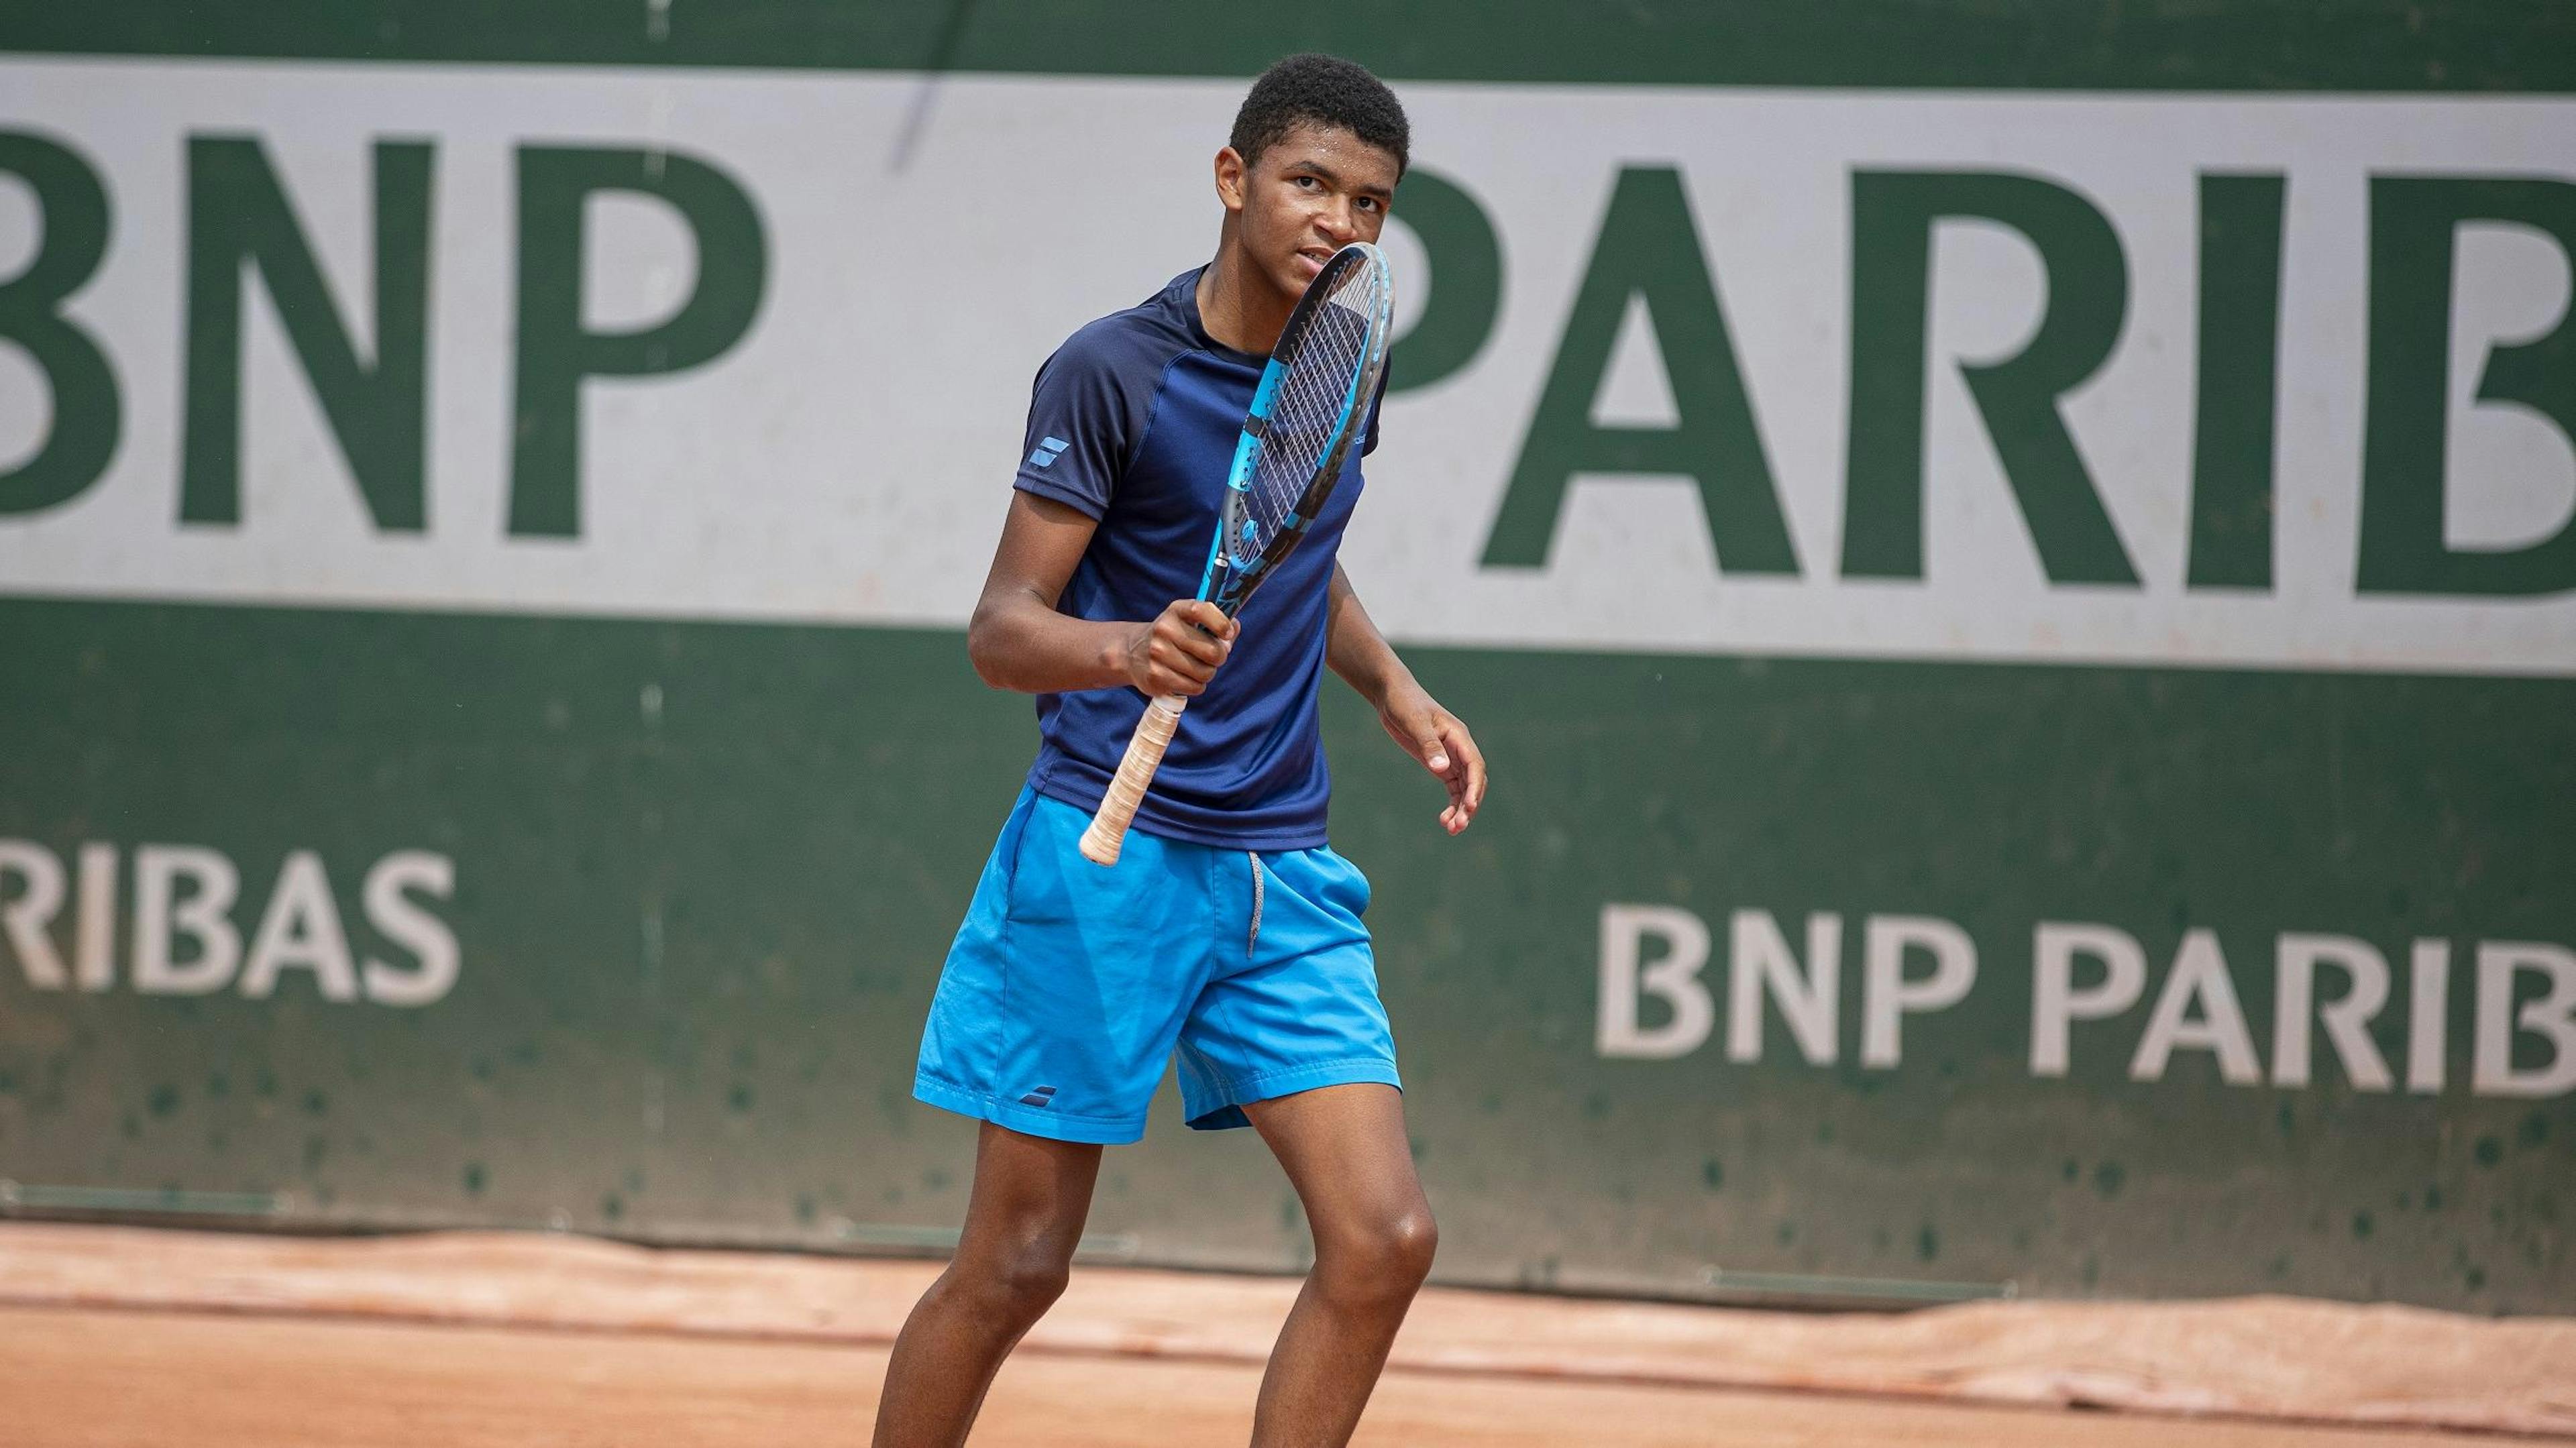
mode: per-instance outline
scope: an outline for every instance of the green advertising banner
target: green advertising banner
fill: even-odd
[[[2576,416],[2576,116],[2567,21],[2464,5],[2417,32],[2375,6],[2286,14],[2135,6],[2111,20],[1852,1],[1767,22],[1743,7],[1621,13],[1547,48],[1550,17],[1451,47],[1355,10],[1288,39],[1121,9],[1113,48],[1069,6],[1015,28],[963,5],[490,16],[288,4],[220,23],[165,5],[0,24],[0,1144],[0,1210],[154,1212],[310,1226],[555,1225],[659,1240],[935,1250],[962,1215],[973,1128],[909,1098],[914,1047],[947,942],[1035,743],[1028,705],[974,680],[961,634],[1002,511],[1032,372],[1064,334],[1204,259],[1216,232],[1205,172],[1248,74],[1288,43],[1332,44],[1387,68],[1419,137],[1388,236],[1404,300],[1383,444],[1342,557],[1375,615],[1492,753],[1494,800],[1466,837],[1357,701],[1328,685],[1334,840],[1377,884],[1371,920],[1450,1282],[1775,1301],[2290,1291],[2507,1311],[2576,1311]],[[1287,1269],[1306,1248],[1293,1197],[1250,1135],[1185,1133],[1167,1096],[1146,1144],[1110,1155],[1092,1250],[1152,1263]]]

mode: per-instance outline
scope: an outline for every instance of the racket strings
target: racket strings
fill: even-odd
[[[1266,433],[1244,496],[1245,524],[1234,544],[1240,557],[1257,556],[1297,508],[1331,452],[1369,347],[1384,277],[1380,267],[1359,266],[1310,314],[1305,331],[1293,344],[1272,403]]]

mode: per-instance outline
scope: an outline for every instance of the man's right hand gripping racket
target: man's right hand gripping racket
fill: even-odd
[[[1198,595],[1231,618],[1274,566],[1296,545],[1338,481],[1355,429],[1362,426],[1386,359],[1392,316],[1392,276],[1380,251],[1367,243],[1353,243],[1337,252],[1310,283],[1274,348],[1257,388],[1234,455],[1224,505]],[[1084,857],[1100,865],[1115,865],[1130,823],[1178,726],[1187,698],[1171,694],[1151,700],[1079,848]]]

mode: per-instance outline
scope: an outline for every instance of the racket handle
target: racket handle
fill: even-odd
[[[1119,860],[1124,838],[1167,749],[1188,700],[1177,694],[1153,698],[1141,717],[1122,760],[1093,819],[1080,840],[1080,854],[1097,865],[1112,866]]]

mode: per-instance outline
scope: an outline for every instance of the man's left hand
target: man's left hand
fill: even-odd
[[[1444,782],[1450,801],[1439,816],[1442,826],[1453,836],[1465,830],[1479,808],[1487,786],[1486,762],[1466,725],[1429,696],[1420,686],[1409,679],[1392,688],[1379,709],[1380,720],[1392,738]]]

